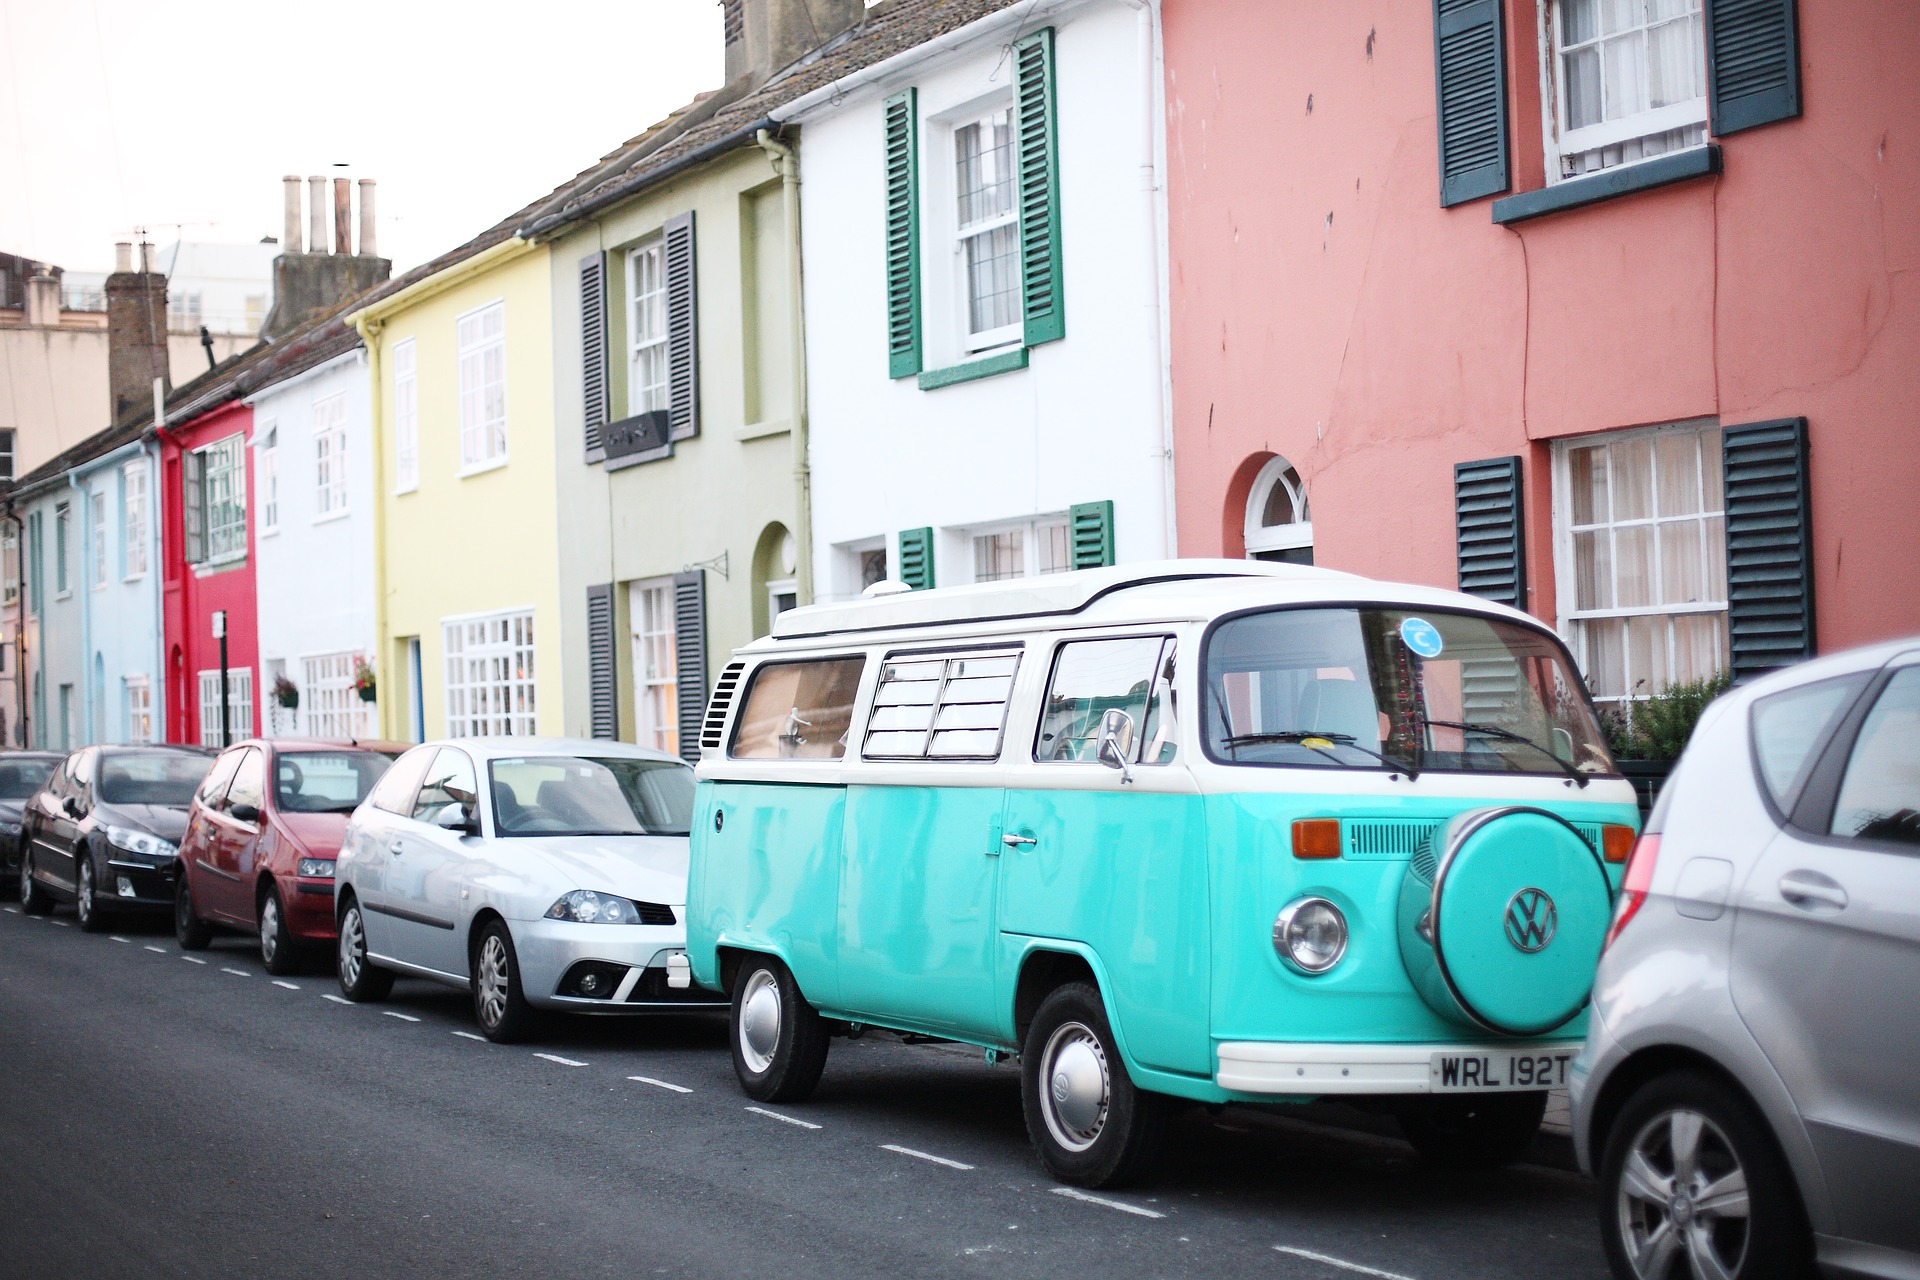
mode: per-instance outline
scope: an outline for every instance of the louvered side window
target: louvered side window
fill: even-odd
[[[617,695],[612,583],[587,586],[587,630],[591,736],[598,739],[614,739],[618,737]]]
[[[582,259],[580,265],[581,342],[584,442],[588,462],[600,460],[604,455],[603,429],[608,421],[606,270],[604,254],[597,252]]]
[[[1795,6],[1794,0],[1706,0],[1708,78],[1712,132],[1719,136],[1797,116],[1801,112]]]
[[[727,665],[718,680],[708,705],[700,736],[700,745],[704,748],[720,748],[724,743],[724,730],[726,718],[745,666],[744,661],[736,660]]]
[[[1069,510],[1069,530],[1072,568],[1077,569],[1111,566],[1114,562],[1113,502],[1107,501],[1076,504]]]
[[[1738,681],[1812,656],[1816,650],[1808,472],[1808,438],[1805,418],[1724,428],[1723,437],[1729,629],[1732,672]]]
[[[890,379],[917,375],[922,367],[920,296],[918,183],[918,136],[916,90],[909,88],[886,99],[883,108],[885,199],[884,239],[886,290],[886,322]]]
[[[675,646],[678,706],[677,723],[688,726],[702,722],[707,698],[704,570],[675,575],[673,583]],[[682,733],[679,739],[680,755],[691,763],[699,759],[699,743],[691,733]]]
[[[890,655],[883,667],[861,752],[867,759],[921,759],[992,760],[999,756],[1008,703],[1019,661],[1018,651],[963,655]]]
[[[935,573],[932,530],[929,526],[916,529],[902,530],[899,537],[898,580],[916,590],[935,586]]]
[[[694,214],[690,211],[670,219],[663,228],[667,294],[669,409],[669,439],[678,441],[699,434],[698,393],[697,304]]]
[[[1015,129],[1024,344],[1032,346],[1064,337],[1064,302],[1062,294],[1060,209],[1053,28],[1045,28],[1017,39],[1013,45]]]
[[[1435,0],[1437,111],[1441,205],[1449,206],[1505,191],[1509,188],[1508,133],[1502,18],[1499,0]]]
[[[1454,468],[1458,581],[1461,591],[1524,610],[1526,606],[1521,458],[1513,456],[1459,464]]]

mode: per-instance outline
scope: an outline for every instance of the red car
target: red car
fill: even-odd
[[[301,739],[249,740],[234,745],[218,757],[194,796],[180,847],[175,909],[176,936],[183,950],[207,948],[216,926],[257,933],[267,971],[281,975],[298,969],[304,950],[335,941],[334,864],[351,814],[391,764],[391,755],[362,746]]]

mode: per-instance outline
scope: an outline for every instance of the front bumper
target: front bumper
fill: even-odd
[[[1551,1040],[1437,1044],[1309,1044],[1274,1042],[1225,1042],[1218,1044],[1216,1083],[1223,1089],[1241,1093],[1299,1096],[1331,1096],[1421,1094],[1433,1092],[1432,1065],[1435,1054],[1470,1056],[1492,1053],[1527,1053],[1554,1060],[1554,1080],[1540,1087],[1557,1087],[1580,1048],[1579,1040]]]
[[[338,940],[334,882],[330,879],[292,878],[280,880],[280,893],[289,931],[295,937],[306,942],[330,942]]]
[[[177,881],[172,862],[155,864],[115,849],[108,859],[104,872],[97,880],[99,904],[114,909],[132,908],[171,909],[174,903]]]
[[[602,1013],[637,1013],[667,1009],[717,1009],[729,1006],[725,996],[696,986],[673,988],[667,984],[668,956],[686,951],[683,926],[583,924],[544,919],[511,926],[524,994],[531,1004],[549,1008]],[[562,989],[584,963],[595,967],[605,995],[590,996]]]

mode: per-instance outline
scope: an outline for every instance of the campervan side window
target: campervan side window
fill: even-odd
[[[862,753],[869,759],[995,760],[999,755],[1007,707],[1019,661],[1019,652],[1006,650],[981,654],[891,653],[884,664]]]
[[[1035,744],[1034,759],[1039,762],[1096,761],[1102,722],[1108,710],[1122,710],[1136,728],[1130,757],[1135,763],[1156,764],[1171,762],[1177,751],[1172,689],[1175,641],[1158,636],[1075,641],[1059,647]]]
[[[865,661],[862,655],[808,661],[769,663],[755,669],[737,722],[730,754],[735,759],[840,759],[845,755],[854,705]]]

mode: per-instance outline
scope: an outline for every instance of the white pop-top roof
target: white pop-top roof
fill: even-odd
[[[1331,570],[1260,561],[1195,558],[1136,563],[1034,578],[909,592],[870,599],[807,606],[782,613],[775,621],[772,637],[747,647],[750,651],[854,633],[940,628],[1031,619],[1040,624],[1069,620],[1069,625],[1123,624],[1131,621],[1206,617],[1236,609],[1272,604],[1361,601],[1394,606],[1463,608],[1541,625],[1525,614],[1476,597],[1429,587],[1380,581]]]

